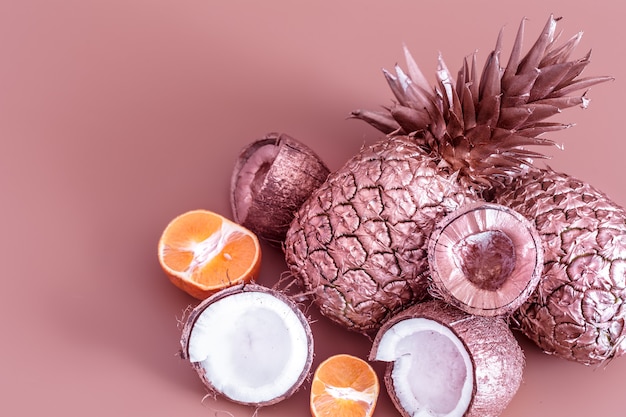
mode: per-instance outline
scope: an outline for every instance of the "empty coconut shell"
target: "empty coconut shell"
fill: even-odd
[[[516,211],[503,205],[488,203],[473,203],[459,208],[442,219],[435,228],[429,240],[428,255],[433,295],[471,314],[489,316],[510,315],[526,301],[538,285],[543,268],[543,248],[539,234],[532,223]]]
[[[281,243],[292,220],[295,212],[311,194],[317,188],[326,180],[329,170],[322,160],[308,147],[286,134],[271,133],[262,138],[251,143],[240,152],[231,179],[231,205],[235,221],[250,229],[266,241]]]

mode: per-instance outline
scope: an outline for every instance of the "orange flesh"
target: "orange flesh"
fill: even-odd
[[[367,417],[372,415],[376,402],[379,390],[378,378],[369,364],[358,358],[347,355],[335,355],[324,362],[317,368],[311,388],[311,411],[314,417],[328,416],[347,417]]]
[[[257,272],[260,262],[260,248],[257,237],[245,228],[218,215],[207,211],[197,210],[180,216],[169,224],[159,242],[159,256],[161,264],[174,283],[197,298],[205,298],[212,292],[242,281],[249,281]]]

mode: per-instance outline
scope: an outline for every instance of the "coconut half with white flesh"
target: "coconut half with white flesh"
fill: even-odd
[[[474,203],[459,208],[442,219],[432,232],[429,242],[428,259],[431,277],[431,291],[434,296],[443,300],[468,313],[485,316],[509,315],[519,308],[529,297],[538,285],[543,269],[543,247],[539,234],[534,225],[519,213],[509,207],[492,203]]]
[[[225,289],[208,298],[193,309],[184,326],[181,341],[181,356],[188,360],[210,392],[227,398],[233,402],[260,407],[277,403],[291,396],[301,385],[309,373],[313,358],[313,338],[308,321],[295,303],[287,296],[277,291],[255,284],[249,284]]]
[[[329,170],[320,157],[304,144],[288,135],[276,133],[270,133],[261,139],[252,142],[242,149],[237,159],[231,178],[231,206],[235,221],[246,227],[268,242],[278,243],[282,242],[295,213],[314,190],[318,189],[329,174]]]
[[[522,350],[507,324],[502,318],[470,315],[439,300],[430,300],[410,307],[385,323],[375,337],[369,360],[389,362],[383,381],[393,402],[403,417],[498,417],[510,402],[521,384],[525,362]]]

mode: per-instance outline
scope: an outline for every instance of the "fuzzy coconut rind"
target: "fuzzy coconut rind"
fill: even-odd
[[[255,284],[247,284],[233,287],[220,291],[194,308],[185,323],[181,339],[181,357],[189,361],[205,386],[214,394],[223,396],[236,403],[261,407],[275,404],[291,396],[302,384],[309,374],[313,359],[313,337],[307,320],[294,302],[284,294]],[[252,311],[246,315],[245,310],[246,304]],[[232,344],[226,343],[227,338]]]
[[[286,134],[270,133],[263,138],[252,142],[241,150],[234,168],[231,179],[231,206],[235,220],[268,241],[275,242],[282,242],[295,212],[309,195],[323,183],[329,173],[327,166],[310,148]]]
[[[510,402],[521,384],[525,362],[523,352],[505,321],[496,317],[485,317],[470,315],[439,300],[432,300],[410,307],[384,324],[376,335],[369,360],[379,360],[378,349],[382,339],[388,331],[394,332],[394,326],[403,321],[417,318],[429,320],[448,329],[461,341],[472,363],[473,375],[473,390],[466,412],[458,415],[470,417],[498,417]],[[387,390],[398,411],[405,417],[413,417],[401,404],[394,380],[394,362],[389,362],[384,380]],[[420,375],[411,375],[412,379]],[[432,417],[428,413],[424,416]]]

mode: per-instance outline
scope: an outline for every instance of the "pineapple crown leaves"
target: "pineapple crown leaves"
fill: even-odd
[[[499,33],[495,48],[488,56],[479,79],[475,54],[465,58],[455,81],[440,54],[436,74],[437,83],[432,89],[405,45],[404,52],[407,68],[406,73],[396,64],[394,74],[386,70],[382,70],[397,102],[381,111],[358,110],[351,113],[351,117],[363,120],[389,136],[404,135],[412,137],[427,152],[438,157],[442,165],[460,173],[469,184],[485,189],[506,181],[532,164],[534,159],[547,158],[544,154],[529,150],[530,145],[557,145],[551,140],[540,137],[544,133],[568,128],[572,125],[545,121],[563,109],[578,105],[584,108],[589,104],[585,91],[577,96],[573,94],[614,78],[603,76],[579,78],[590,59],[590,52],[575,61],[569,58],[581,39],[581,32],[557,46],[556,24],[559,18],[550,17],[539,37],[525,55],[522,54],[525,18],[521,21],[506,68],[500,66],[501,45],[503,30]]]

